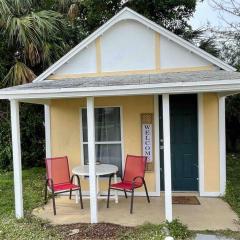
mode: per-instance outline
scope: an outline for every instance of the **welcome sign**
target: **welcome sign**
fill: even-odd
[[[142,148],[143,155],[147,157],[147,162],[152,162],[152,144],[152,124],[142,124]]]
[[[153,115],[152,113],[143,113],[145,114],[141,114],[141,128],[142,134],[141,132],[142,138],[142,155],[147,157],[147,166],[146,170],[149,171],[153,171],[153,165],[154,161],[153,156]]]

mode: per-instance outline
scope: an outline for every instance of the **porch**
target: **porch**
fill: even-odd
[[[95,223],[99,221],[113,221],[119,218],[124,222],[130,218],[134,219],[132,225],[137,222],[142,223],[148,221],[158,222],[166,219],[171,222],[174,217],[178,217],[191,227],[192,222],[197,225],[206,224],[202,228],[209,228],[211,222],[217,228],[221,228],[220,224],[225,221],[222,228],[226,229],[234,221],[235,217],[226,218],[227,214],[222,209],[230,209],[226,204],[224,208],[215,203],[197,206],[178,206],[172,205],[172,187],[171,154],[170,97],[175,94],[196,94],[196,104],[198,125],[196,129],[198,146],[198,156],[199,165],[194,167],[198,170],[199,179],[197,188],[200,196],[209,196],[216,197],[224,194],[226,181],[225,136],[225,97],[235,93],[240,87],[238,81],[226,79],[239,79],[239,74],[220,71],[213,72],[200,72],[126,76],[103,77],[101,78],[67,79],[59,81],[47,81],[43,83],[37,82],[0,91],[0,98],[9,99],[11,104],[11,116],[13,152],[15,204],[16,218],[23,218],[23,210],[21,152],[19,113],[19,102],[25,102],[45,105],[46,157],[62,156],[67,155],[72,159],[70,169],[76,165],[83,164],[83,148],[80,143],[87,144],[85,149],[88,154],[89,170],[89,184],[86,189],[90,196],[90,201],[86,202],[82,214],[86,216],[81,219],[81,213],[76,204],[72,205],[68,202],[70,210],[61,198],[57,200],[57,218],[64,220],[64,213],[61,218],[61,211],[66,212],[70,219],[76,219],[80,221]],[[121,204],[111,204],[110,211],[106,210],[103,202],[97,200],[96,166],[95,161],[96,157],[95,138],[95,109],[98,105],[102,107],[121,106],[123,110],[123,117],[120,117],[119,126],[123,125],[118,144],[122,144],[122,156],[124,160],[127,154],[142,155],[141,142],[141,126],[140,117],[142,113],[152,113],[152,125],[154,134],[152,134],[154,167],[151,173],[146,176],[147,184],[150,188],[150,194],[152,201],[151,206],[141,205],[141,198],[136,199],[135,209],[136,213],[129,217],[129,202],[124,200]],[[161,194],[160,201],[155,200],[160,194],[160,166],[160,150],[162,150],[163,158],[163,166],[165,195]],[[79,126],[83,124],[80,109],[86,108],[85,116],[87,120],[86,127],[88,134],[84,143]],[[159,106],[162,106],[162,138],[160,142]],[[200,216],[195,216],[196,211],[190,208],[199,208]],[[53,216],[46,211],[51,205],[45,207],[47,216]],[[159,95],[162,95],[162,103],[159,102]],[[210,202],[219,200],[208,199]],[[125,210],[127,218],[123,217]],[[187,169],[186,174],[192,173]],[[178,79],[182,79],[179,85]],[[138,196],[142,196],[140,191]]]
[[[238,217],[222,199],[218,198],[198,197],[200,205],[187,205],[173,204],[173,217],[178,218],[192,230],[212,230],[229,229],[235,231],[239,231],[240,227],[238,223]],[[165,220],[164,203],[163,193],[161,197],[151,197],[151,203],[148,204],[145,197],[135,197],[134,212],[131,216],[129,213],[129,204],[130,198],[126,199],[123,197],[119,197],[119,203],[117,204],[113,201],[111,201],[109,210],[106,207],[106,201],[102,199],[98,201],[98,218],[99,222],[104,222],[123,225],[124,226],[137,226],[146,223],[159,224]],[[44,207],[37,208],[33,212],[33,214],[43,219],[47,219],[50,223],[55,224],[89,223],[91,222],[90,215],[90,209],[89,200],[84,200],[84,209],[80,210],[79,204],[76,204],[75,199],[69,200],[68,196],[61,196],[56,199],[57,209],[57,216],[53,215],[51,199]]]

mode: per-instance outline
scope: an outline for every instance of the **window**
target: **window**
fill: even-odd
[[[99,161],[100,163],[111,164],[118,166],[120,175],[122,172],[122,159],[121,132],[120,111],[120,107],[106,107],[104,108],[95,108],[95,134],[96,156],[96,161]],[[82,108],[82,118],[83,144],[84,164],[88,164],[88,147],[87,116],[87,110]]]

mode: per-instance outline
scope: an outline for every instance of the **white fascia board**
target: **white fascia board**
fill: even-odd
[[[102,35],[106,31],[115,24],[123,20],[134,20],[141,23],[147,27],[161,34],[176,43],[203,58],[214,64],[227,71],[236,71],[236,69],[217,58],[197,47],[185,40],[179,37],[175,34],[162,27],[134,11],[126,7],[99,28],[76,46],[40,75],[33,81],[35,82],[42,81],[46,78],[65,63],[75,55],[94,41],[98,37]]]
[[[84,97],[91,96],[113,96],[120,95],[118,96],[135,95],[160,94],[167,93],[171,94],[172,93],[186,93],[209,92],[230,92],[240,90],[240,79],[236,80],[209,81],[193,82],[187,82],[169,83],[153,84],[133,85],[113,86],[95,87],[73,88],[44,89],[38,90],[27,90],[5,91],[0,91],[0,99],[41,99],[64,98]]]

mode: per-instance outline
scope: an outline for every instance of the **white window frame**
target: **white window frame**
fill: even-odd
[[[123,115],[122,106],[118,106],[112,105],[110,106],[95,106],[94,109],[103,108],[119,108],[120,110],[120,126],[121,140],[119,141],[107,141],[103,142],[95,141],[95,145],[98,144],[121,144],[122,165],[122,174],[124,173],[125,159],[124,148],[124,144],[123,125]],[[82,114],[82,110],[87,108],[85,107],[81,107],[80,110],[80,153],[80,164],[81,166],[84,165],[84,150],[83,148],[84,144],[87,144],[87,142],[84,142],[83,139],[83,129]]]

